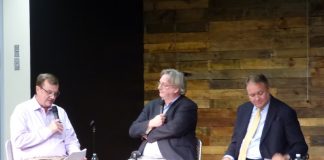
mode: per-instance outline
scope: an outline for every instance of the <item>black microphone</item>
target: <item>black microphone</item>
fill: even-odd
[[[53,111],[54,117],[55,119],[59,119],[58,110],[57,111],[57,106],[53,106],[52,109],[52,113]]]
[[[96,153],[95,150],[95,135],[96,131],[95,122],[96,121],[92,120],[91,119],[90,126],[92,129],[92,141],[93,145],[92,143],[93,147],[93,152]]]
[[[160,114],[163,114],[165,102],[163,99],[161,99],[160,104]]]
[[[94,131],[95,129],[95,121],[93,120],[91,120],[90,125],[90,126]]]
[[[96,131],[95,122],[96,121],[92,120],[91,119],[90,126],[92,129],[92,140],[93,154],[91,160],[98,160],[98,157],[96,152],[95,137]]]

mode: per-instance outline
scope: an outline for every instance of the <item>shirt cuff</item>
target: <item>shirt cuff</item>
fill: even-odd
[[[226,155],[223,157],[230,158],[231,160],[235,160],[233,159],[235,158],[230,155]]]

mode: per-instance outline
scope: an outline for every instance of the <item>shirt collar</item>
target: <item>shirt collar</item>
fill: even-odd
[[[263,110],[262,108],[261,112],[264,111],[268,111],[270,103],[270,99],[266,104],[264,108],[263,106]],[[253,109],[253,111],[257,111],[258,109],[258,107],[254,106]]]
[[[178,98],[179,100],[180,95],[177,97],[168,104],[165,104],[165,106],[171,106]]]
[[[32,104],[31,106],[31,110],[35,110],[34,111],[38,110],[43,109],[36,99],[35,94],[31,100]],[[53,105],[52,103],[52,105],[49,109],[50,111]]]

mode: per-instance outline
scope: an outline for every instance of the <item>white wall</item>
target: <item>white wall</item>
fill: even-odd
[[[10,137],[9,126],[9,121],[11,113],[14,109],[15,105],[30,98],[30,36],[29,13],[29,0],[0,0],[0,20],[0,89],[0,105],[1,139],[1,155],[0,159],[5,160],[4,144],[5,140]],[[20,69],[15,71],[14,64],[14,45],[19,45],[20,53],[19,51]]]
[[[3,56],[3,35],[3,12],[0,12],[0,117],[4,117],[5,116],[1,113],[4,113],[3,106],[3,101],[4,89],[3,91],[4,85],[3,81],[4,83],[3,72],[4,74],[3,65],[3,61],[4,63]],[[0,147],[1,155],[0,159],[2,160],[4,159],[3,156],[4,155],[3,148],[3,140],[1,137],[4,137],[3,132],[4,134],[4,128],[2,127],[0,127],[0,144],[1,144]],[[3,2],[4,1],[0,0],[0,11],[3,11]],[[0,121],[0,125],[3,126],[4,126],[3,118],[1,118]]]

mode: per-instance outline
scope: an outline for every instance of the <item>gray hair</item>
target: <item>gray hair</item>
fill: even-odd
[[[162,76],[165,75],[169,75],[170,79],[170,83],[178,87],[179,87],[180,91],[180,94],[183,95],[185,94],[186,90],[186,83],[185,78],[183,73],[178,71],[179,70],[173,69],[165,69],[163,70],[162,70],[160,75]]]
[[[268,89],[269,85],[269,84],[268,80],[265,75],[261,74],[251,74],[253,75],[249,75],[246,81],[246,85],[250,82],[257,83],[261,83],[265,84],[265,85]]]
[[[42,73],[38,75],[36,81],[36,86],[42,86],[43,84],[46,80],[52,85],[59,85],[59,82],[57,77],[52,74],[48,73]]]

